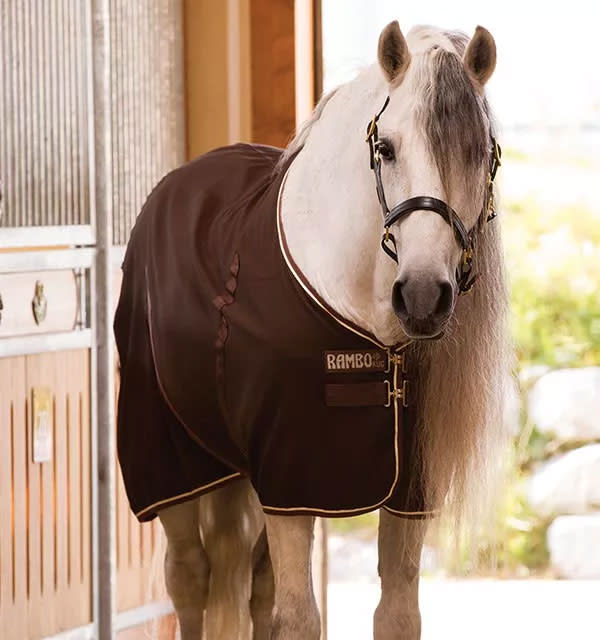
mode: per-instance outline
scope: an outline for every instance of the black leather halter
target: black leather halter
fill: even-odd
[[[456,275],[459,292],[463,294],[471,290],[477,278],[471,275],[473,264],[473,255],[475,240],[475,231],[484,217],[488,221],[496,217],[493,182],[498,168],[501,163],[501,149],[494,137],[490,135],[491,141],[490,167],[488,174],[486,200],[476,224],[468,232],[458,214],[445,202],[437,198],[429,196],[416,196],[399,203],[390,210],[387,204],[381,174],[381,157],[377,147],[378,137],[378,120],[387,107],[390,100],[388,95],[382,108],[368,124],[366,140],[369,144],[370,154],[370,164],[375,176],[377,194],[383,213],[385,230],[382,238],[381,245],[386,254],[398,263],[398,257],[395,239],[389,230],[392,225],[415,211],[432,211],[440,215],[452,229],[462,250],[462,254]]]

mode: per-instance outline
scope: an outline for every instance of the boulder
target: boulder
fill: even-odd
[[[556,370],[543,375],[533,386],[528,395],[527,403],[528,415],[542,433],[557,437],[560,441],[588,441],[600,439],[600,367],[587,367],[585,368]]]
[[[547,463],[537,470],[530,479],[527,493],[530,504],[537,513],[548,516],[555,514],[580,514],[596,509],[600,509],[600,444],[591,444],[571,451],[558,457]]]
[[[521,429],[521,407],[522,400],[516,382],[512,379],[507,382],[504,399],[503,418],[503,425],[506,433],[513,437],[517,437]]]
[[[522,387],[528,387],[532,385],[540,378],[552,369],[547,365],[541,364],[533,364],[535,365],[525,366],[519,371],[519,381]]]
[[[595,514],[563,516],[556,518],[548,529],[547,541],[551,559],[551,566],[559,577],[574,579],[585,579],[600,578],[600,513]]]

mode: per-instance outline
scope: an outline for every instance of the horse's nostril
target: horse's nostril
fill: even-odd
[[[439,284],[440,291],[438,300],[434,314],[437,316],[443,316],[447,314],[450,310],[452,305],[453,297],[453,292],[451,284],[448,282],[443,282]]]
[[[392,306],[396,314],[401,317],[406,317],[408,313],[405,300],[403,296],[402,289],[404,282],[400,281],[396,281],[393,286],[392,293]]]

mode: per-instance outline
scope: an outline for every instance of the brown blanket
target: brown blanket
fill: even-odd
[[[167,175],[150,195],[133,229],[123,266],[123,285],[114,323],[120,359],[121,379],[118,412],[118,447],[120,463],[132,509],[140,520],[152,519],[160,508],[189,499],[242,475],[249,476],[267,513],[345,516],[366,512],[382,506],[406,516],[423,516],[422,494],[413,450],[415,408],[408,379],[409,349],[388,349],[330,309],[302,278],[288,253],[278,218],[277,203],[284,172],[274,169],[282,151],[269,147],[241,144],[212,151]]]

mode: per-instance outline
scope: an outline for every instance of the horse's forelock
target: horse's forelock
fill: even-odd
[[[469,40],[469,36],[463,32],[454,30],[455,31],[446,31],[442,33],[452,44],[455,49],[456,53],[462,58],[466,50]]]
[[[487,161],[490,147],[489,133],[486,121],[486,103],[477,93],[465,69],[458,50],[465,47],[464,39],[457,32],[447,36],[452,42],[456,52],[439,47],[429,51],[421,56],[420,85],[418,89],[421,98],[417,111],[417,120],[425,135],[431,156],[434,160],[447,193],[450,187],[450,175],[455,173],[464,177],[465,183],[473,184],[472,179],[481,174],[481,166]]]

